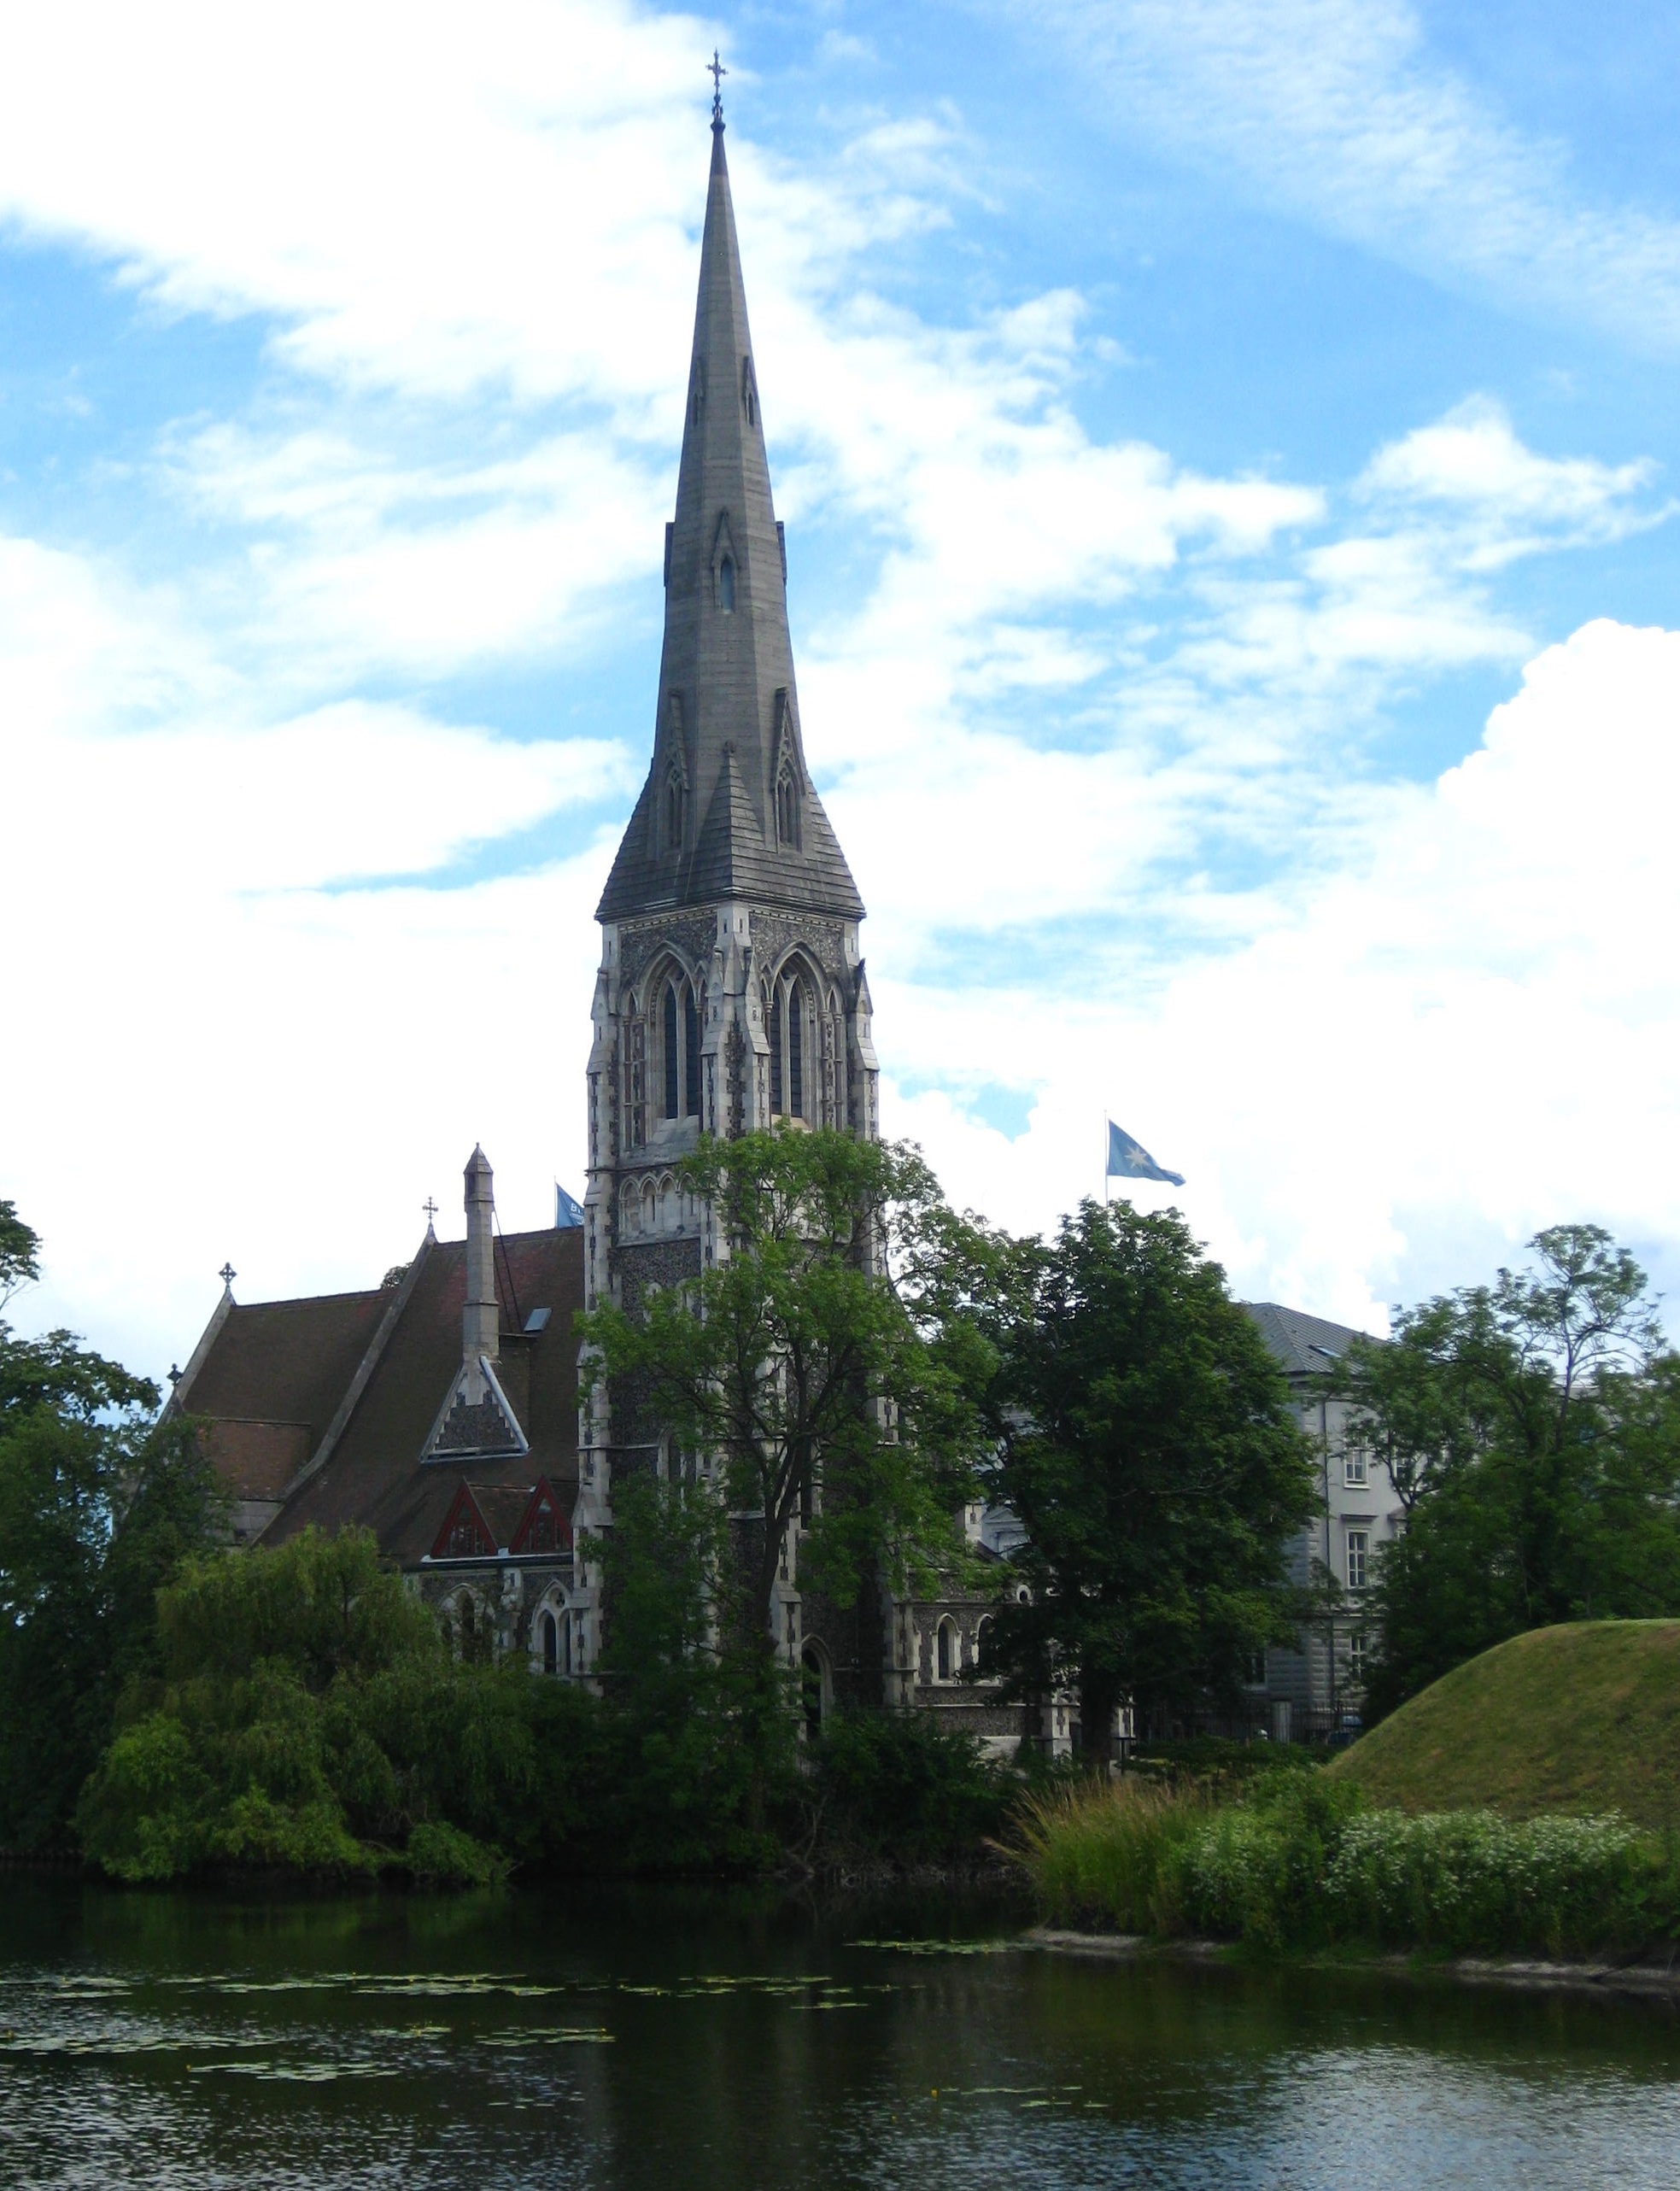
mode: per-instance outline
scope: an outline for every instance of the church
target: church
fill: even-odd
[[[664,542],[664,623],[649,770],[596,911],[602,939],[587,1069],[587,1188],[579,1221],[507,1236],[495,1224],[493,1169],[477,1148],[465,1169],[465,1241],[441,1241],[430,1225],[413,1261],[366,1292],[247,1306],[225,1292],[174,1389],[170,1407],[203,1418],[242,1544],[278,1544],[302,1528],[364,1525],[463,1641],[527,1655],[535,1671],[587,1680],[602,1646],[601,1576],[587,1548],[612,1527],[614,1479],[668,1465],[659,1428],[626,1390],[599,1388],[581,1408],[575,1313],[609,1299],[632,1311],[648,1289],[698,1274],[717,1253],[711,1211],[683,1192],[676,1165],[705,1134],[727,1138],[776,1124],[878,1135],[877,1067],[860,930],[865,908],[807,768],[787,609],[785,541],[774,506],[718,102],[714,99],[711,165],[676,506]],[[799,1678],[811,1722],[838,1703],[922,1706],[1000,1749],[1027,1734],[1066,1747],[1066,1707],[1030,1714],[975,1678],[986,1598],[828,1605],[800,1591],[795,1544],[773,1614],[777,1651]],[[964,1526],[982,1556],[1001,1557],[986,1515],[970,1509]]]

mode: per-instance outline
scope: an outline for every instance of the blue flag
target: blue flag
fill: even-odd
[[[584,1213],[581,1205],[561,1186],[556,1182],[556,1229],[581,1227],[584,1221]]]
[[[1108,1148],[1105,1176],[1150,1180],[1182,1186],[1185,1183],[1184,1175],[1158,1166],[1151,1156],[1139,1144],[1110,1120],[1108,1125]]]

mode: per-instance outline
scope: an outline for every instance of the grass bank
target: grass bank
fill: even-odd
[[[1421,1814],[1371,1805],[1358,1785],[1323,1773],[1285,1771],[1258,1781],[1238,1799],[1127,1779],[1062,1790],[1031,1801],[1017,1814],[1013,1848],[1031,1878],[1044,1919],[1058,1926],[1238,1941],[1271,1951],[1355,1948],[1433,1949],[1460,1954],[1629,1955],[1680,1940],[1680,1843],[1614,1816],[1506,1819],[1488,1809]]]
[[[1330,1780],[1359,1789],[1370,1805],[1416,1814],[1486,1808],[1511,1819],[1612,1813],[1658,1834],[1680,1830],[1680,1620],[1576,1622],[1521,1635],[1455,1668],[1380,1724],[1326,1768]]]

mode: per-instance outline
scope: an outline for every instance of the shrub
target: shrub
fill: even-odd
[[[1028,1802],[1018,1813],[1012,1848],[1032,1877],[1043,1912],[1051,1919],[1168,1936],[1189,1931],[1275,1950],[1349,1943],[1500,1954],[1625,1952],[1680,1938],[1680,1854],[1671,1841],[1642,1834],[1619,1818],[1505,1820],[1487,1811],[1419,1816],[1361,1809],[1358,1790],[1317,1775],[1282,1772],[1260,1782],[1243,1801],[1216,1802],[1203,1789],[1168,1790],[1127,1778],[1112,1786],[1097,1784]]]
[[[972,1737],[941,1728],[931,1713],[908,1711],[838,1713],[828,1720],[810,1753],[811,1777],[807,1790],[822,1842],[834,1857],[864,1854],[909,1862],[935,1861],[975,1852],[1003,1829],[1012,1776],[986,1760]]]

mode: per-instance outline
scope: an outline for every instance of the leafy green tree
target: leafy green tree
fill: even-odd
[[[1015,1561],[1029,1597],[999,1608],[987,1656],[1022,1695],[1042,1695],[1063,1684],[1077,1689],[1086,1756],[1105,1764],[1115,1709],[1128,1696],[1144,1715],[1158,1706],[1193,1708],[1233,1695],[1250,1655],[1267,1643],[1288,1639],[1299,1608],[1285,1579],[1286,1546],[1317,1505],[1311,1459],[1283,1378],[1252,1323],[1176,1215],[1142,1216],[1124,1202],[1106,1209],[1086,1200],[1051,1242],[1023,1248],[1001,1336],[1002,1368],[992,1391],[1000,1447],[992,1492],[1018,1515],[1028,1538]]]
[[[716,1210],[721,1245],[717,1262],[685,1283],[655,1291],[629,1310],[603,1304],[578,1325],[615,1392],[635,1389],[676,1458],[701,1456],[738,1527],[743,1632],[769,1670],[771,1607],[790,1527],[804,1521],[800,1578],[844,1602],[878,1573],[898,1587],[961,1556],[952,1513],[972,1491],[986,1441],[982,1397],[996,1359],[973,1309],[994,1249],[978,1227],[952,1213],[917,1151],[829,1131],[754,1133],[725,1143],[707,1139],[680,1167],[683,1186]]]
[[[1398,1314],[1389,1343],[1358,1342],[1326,1380],[1326,1389],[1351,1403],[1350,1431],[1387,1457],[1406,1514],[1405,1532],[1382,1555],[1372,1600],[1381,1646],[1367,1680],[1367,1710],[1378,1717],[1465,1659],[1523,1630],[1578,1618],[1680,1613],[1680,1362],[1665,1352],[1640,1266],[1599,1227],[1564,1225],[1536,1235],[1529,1268],[1500,1271],[1493,1286],[1465,1288]]]
[[[60,1331],[23,1340],[0,1321],[0,1846],[35,1850],[64,1843],[78,1791],[108,1735],[116,1698],[125,1680],[150,1666],[155,1655],[155,1595],[184,1556],[207,1542],[221,1522],[220,1495],[190,1425],[155,1423],[157,1389]],[[0,1204],[0,1300],[37,1274],[38,1242],[9,1204]]]

